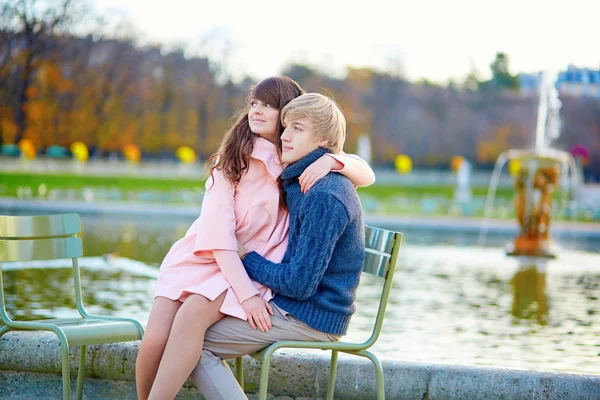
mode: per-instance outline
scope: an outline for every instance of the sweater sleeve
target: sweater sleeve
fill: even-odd
[[[319,192],[314,192],[305,201],[301,211],[304,217],[301,223],[298,241],[293,248],[287,248],[290,253],[289,262],[279,263],[274,263],[264,258],[255,252],[248,253],[242,261],[250,277],[280,294],[299,300],[306,300],[314,294],[328,266],[337,242],[349,222],[348,214],[342,203],[330,194]]]
[[[250,279],[241,261],[237,251],[221,250],[215,250],[213,253],[219,267],[227,280],[231,285],[240,303],[255,295],[260,294]]]
[[[341,164],[343,168],[331,170],[333,171],[341,174],[348,178],[355,186],[362,187],[369,186],[375,182],[375,175],[368,163],[358,156],[342,152],[339,154],[333,154],[329,153],[326,155],[333,158]]]

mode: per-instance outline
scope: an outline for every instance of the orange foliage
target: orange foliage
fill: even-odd
[[[492,136],[491,140],[486,140],[480,137],[477,143],[476,153],[478,162],[483,163],[489,163],[493,164],[501,153],[509,148],[508,140],[514,129],[510,124],[503,124],[490,135],[485,136]]]
[[[38,94],[38,89],[32,86],[31,86],[27,88],[25,94],[26,92],[26,96],[28,99],[32,99],[35,98]]]
[[[15,143],[17,136],[18,130],[18,126],[11,117],[2,116],[0,119],[0,128],[2,132],[3,137],[2,138],[4,143]]]

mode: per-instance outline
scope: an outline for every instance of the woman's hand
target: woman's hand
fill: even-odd
[[[259,329],[264,332],[269,331],[272,327],[270,315],[274,315],[271,305],[266,301],[262,299],[259,295],[255,295],[242,302],[241,304],[246,314],[249,323],[252,329]]]
[[[332,157],[324,154],[323,156],[306,168],[304,172],[300,175],[299,180],[302,192],[305,193],[319,180],[328,174],[331,170],[335,170],[343,168],[342,164]]]

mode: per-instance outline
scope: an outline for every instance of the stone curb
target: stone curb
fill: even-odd
[[[559,400],[600,400],[600,375],[542,372],[454,365],[430,364],[383,360],[387,399],[496,399],[511,400],[536,399]],[[0,398],[25,400],[33,399],[60,398],[62,394],[60,372],[60,348],[58,340],[53,334],[41,332],[9,332],[0,338]],[[140,342],[129,342],[116,344],[89,346],[86,366],[87,376],[84,392],[84,399],[135,399],[135,360]],[[273,358],[268,391],[273,398],[293,400],[325,398],[327,389],[329,361],[324,352],[298,352],[281,350]],[[346,400],[375,398],[375,376],[373,367],[367,359],[341,355],[336,386],[336,398]],[[245,362],[246,382],[245,390],[250,393],[256,392],[260,370],[258,362],[246,356]],[[202,399],[196,389],[188,382],[177,399]],[[71,351],[72,378],[76,376],[75,368],[79,349],[74,347]]]

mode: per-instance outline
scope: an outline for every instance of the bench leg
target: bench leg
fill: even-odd
[[[262,361],[261,372],[259,391],[259,395],[258,400],[267,400],[268,378],[269,378],[270,360],[273,352],[267,352],[264,356]]]
[[[85,374],[87,346],[80,346],[80,357],[78,371],[76,397],[77,400],[81,400],[83,392],[83,386]]]
[[[243,363],[243,359],[240,355],[240,357],[237,357],[235,362],[236,366],[236,378],[239,384],[242,388],[243,391],[244,389],[244,378]]]
[[[69,347],[67,343],[61,340],[61,346],[62,368],[62,373],[63,395],[63,400],[70,400],[70,376],[69,353]]]
[[[11,330],[10,329],[8,326],[5,325],[0,327],[0,337],[5,333]]]
[[[377,400],[385,400],[384,374],[382,366],[378,358],[372,353],[368,351],[364,350],[353,354],[357,354],[370,359],[373,364],[375,368],[376,377],[377,395]]]
[[[330,365],[330,376],[328,386],[327,396],[327,400],[334,400],[335,384],[337,375],[338,355],[339,354],[337,350],[332,350]]]

